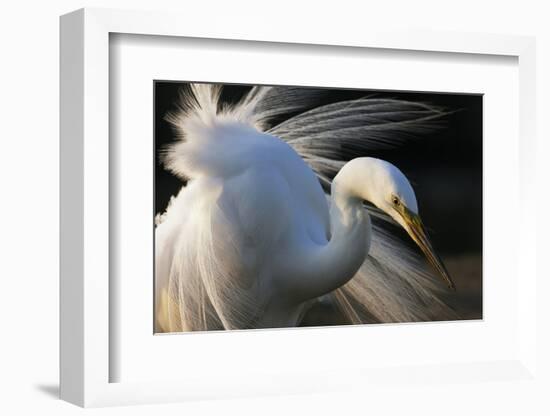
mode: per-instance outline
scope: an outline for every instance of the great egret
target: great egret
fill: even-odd
[[[156,327],[157,332],[296,326],[312,303],[322,300],[334,302],[351,323],[429,320],[435,308],[440,316],[452,316],[452,312],[438,297],[441,290],[417,255],[382,227],[373,223],[371,217],[396,222],[405,229],[449,287],[454,288],[451,278],[431,245],[419,215],[414,191],[404,174],[390,163],[369,157],[358,157],[344,164],[341,149],[352,146],[367,153],[370,148],[391,146],[416,132],[432,128],[442,116],[441,112],[427,105],[397,100],[366,98],[314,107],[321,91],[287,87],[254,87],[235,105],[223,105],[220,101],[221,85],[191,84],[181,95],[178,110],[166,116],[177,132],[178,140],[163,152],[165,167],[187,182],[157,221],[155,233]],[[297,114],[283,122],[271,127],[270,122],[283,114]],[[325,194],[322,185],[330,189],[330,196]],[[364,200],[377,207],[364,206]]]

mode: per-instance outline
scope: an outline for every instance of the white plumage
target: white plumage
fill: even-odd
[[[346,148],[365,153],[374,148],[390,146],[436,125],[441,116],[439,110],[420,104],[370,98],[315,107],[322,91],[284,87],[255,87],[237,104],[223,106],[220,100],[221,88],[215,85],[193,84],[181,95],[178,110],[167,117],[178,133],[178,139],[164,154],[165,167],[188,182],[157,219],[155,239],[156,265],[156,330],[161,332],[295,326],[312,303],[322,299],[333,302],[352,323],[428,320],[433,315],[452,317],[452,311],[439,300],[438,293],[441,289],[424,266],[424,261],[378,224],[392,218],[405,228],[448,282],[452,286],[444,267],[430,245],[419,220],[414,192],[404,175],[395,167],[384,161],[363,157],[344,164],[342,150]],[[297,114],[281,123],[271,127],[270,121],[284,114]],[[369,201],[380,209],[364,209],[363,200]],[[325,195],[322,185],[331,185],[331,196]]]

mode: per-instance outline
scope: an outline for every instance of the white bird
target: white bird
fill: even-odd
[[[175,332],[199,330],[283,327],[296,326],[314,302],[332,301],[350,323],[415,321],[431,319],[434,315],[452,317],[453,313],[439,297],[442,291],[420,257],[378,223],[394,221],[406,230],[450,288],[455,288],[442,262],[433,249],[420,219],[414,191],[404,174],[390,163],[369,157],[358,157],[344,164],[342,153],[346,148],[367,153],[371,149],[394,145],[414,134],[435,127],[443,113],[427,105],[396,100],[367,98],[314,107],[323,91],[284,87],[255,87],[236,104],[222,105],[220,85],[192,84],[181,94],[178,110],[167,116],[178,136],[177,141],[164,151],[165,168],[187,182],[170,202],[165,212],[157,216],[155,235],[155,327],[157,332]],[[274,127],[270,122],[283,114],[299,113]],[[330,188],[330,195],[324,194],[323,185]],[[365,200],[378,209],[364,205]]]

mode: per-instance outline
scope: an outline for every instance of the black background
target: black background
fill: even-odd
[[[365,97],[394,98],[436,105],[449,113],[444,120],[444,127],[438,131],[423,135],[422,140],[416,140],[389,151],[370,152],[368,156],[384,159],[396,165],[410,180],[415,190],[421,216],[429,231],[435,248],[442,256],[457,286],[457,293],[448,299],[464,318],[481,318],[482,298],[482,262],[481,258],[482,246],[482,95],[361,90],[326,89],[327,95],[322,104]],[[174,141],[175,135],[171,126],[164,118],[167,113],[175,108],[180,90],[187,87],[187,83],[156,81],[154,85],[155,101],[154,107],[155,127],[155,213],[163,212],[171,195],[176,194],[184,183],[164,169],[159,158],[160,148]],[[228,102],[236,102],[252,86],[240,85],[225,85],[221,99]],[[399,234],[407,244],[413,245],[404,231],[396,228],[395,232]],[[349,158],[368,155],[349,154]]]

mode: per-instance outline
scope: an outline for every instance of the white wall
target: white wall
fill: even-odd
[[[195,20],[213,14],[234,15],[236,26],[241,19],[275,19],[281,21],[281,31],[288,24],[308,24],[308,20],[331,22],[327,27],[337,31],[338,25],[367,25],[372,21],[387,21],[389,26],[430,27],[434,29],[536,35],[538,44],[538,95],[539,167],[544,179],[539,179],[540,193],[538,206],[533,208],[542,214],[548,212],[548,163],[544,163],[549,154],[549,129],[545,119],[550,113],[550,49],[549,12],[544,9],[545,1],[421,1],[333,1],[326,8],[321,2],[275,1],[268,2],[220,1],[135,1],[125,0],[103,1],[22,1],[3,2],[0,12],[1,47],[0,76],[0,159],[2,199],[1,205],[0,310],[2,314],[2,341],[0,348],[0,410],[5,415],[42,411],[46,414],[73,414],[80,409],[54,399],[57,393],[58,359],[58,22],[58,16],[84,6],[125,8],[182,10]],[[482,390],[466,385],[457,385],[450,389],[434,386],[395,395],[389,390],[386,396],[370,397],[367,391],[361,396],[346,394],[174,405],[98,410],[102,414],[147,414],[152,411],[170,414],[271,414],[307,412],[322,414],[379,413],[437,413],[446,415],[483,414],[542,414],[542,392],[501,383]],[[549,307],[543,304],[540,308],[548,324]],[[538,293],[550,293],[548,282],[544,282]],[[541,226],[548,233],[548,220],[540,215]],[[548,335],[545,335],[545,350],[549,351]],[[548,358],[541,357],[545,364],[548,371]],[[540,231],[539,240],[547,240]]]

